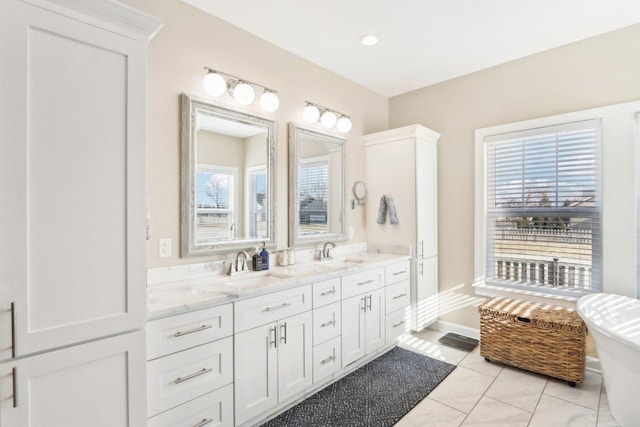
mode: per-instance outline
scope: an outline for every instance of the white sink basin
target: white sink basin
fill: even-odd
[[[241,273],[236,276],[231,276],[225,280],[224,284],[242,287],[248,287],[267,286],[279,283],[281,281],[291,277],[287,275],[267,270],[264,271],[256,272]]]

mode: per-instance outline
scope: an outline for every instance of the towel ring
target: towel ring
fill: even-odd
[[[351,202],[351,208],[354,209],[356,204],[360,205],[365,200],[367,192],[366,187],[364,182],[360,181],[356,181],[353,185],[352,191],[354,198]]]

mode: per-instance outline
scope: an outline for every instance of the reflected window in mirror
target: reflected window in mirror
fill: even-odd
[[[289,130],[290,174],[290,217],[294,219],[290,224],[290,245],[312,244],[329,240],[345,240],[346,221],[345,200],[345,138],[312,130],[290,123]]]
[[[275,222],[273,181],[275,160],[275,122],[265,118],[227,109],[187,95],[182,95],[182,250],[183,256],[211,254],[256,246],[263,241],[272,247],[275,243]]]

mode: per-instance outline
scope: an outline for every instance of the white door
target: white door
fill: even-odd
[[[437,216],[437,160],[436,143],[418,139],[416,144],[416,232],[418,245],[416,258],[422,259],[438,255]]]
[[[2,360],[143,327],[145,319],[144,200],[145,46],[141,43],[17,0],[2,0],[0,8],[0,56],[7,59],[0,69],[0,216],[0,355]]]
[[[234,353],[235,375],[235,404],[236,424],[240,424],[258,415],[276,405],[278,401],[277,371],[278,367],[277,357],[278,353],[278,323],[270,323],[235,335],[235,349]]]
[[[342,300],[342,311],[341,315],[342,319],[342,367],[346,366],[365,355],[365,320],[366,300],[365,295],[360,295]]]
[[[309,311],[278,322],[279,335],[278,342],[278,395],[279,401],[283,401],[300,392],[312,384],[313,375],[312,354],[312,313]]]
[[[369,353],[385,345],[385,335],[386,331],[385,314],[385,290],[382,288],[366,294],[365,330],[365,352]]]
[[[413,304],[412,308],[414,315],[414,330],[420,330],[435,322],[438,318],[437,271],[438,266],[437,263],[438,257],[436,256],[414,262],[416,266],[415,270],[416,294],[415,304]]]
[[[46,427],[50,426],[83,427],[88,426],[97,427],[129,426],[136,427],[146,424],[144,373],[145,363],[144,332],[140,331],[16,360],[2,365],[0,369],[0,426]]]

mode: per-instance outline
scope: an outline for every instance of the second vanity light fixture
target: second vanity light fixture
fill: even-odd
[[[245,106],[251,104],[255,98],[255,91],[253,86],[257,86],[263,90],[260,100],[260,104],[263,110],[269,112],[273,112],[277,110],[279,106],[279,99],[276,91],[254,82],[249,81],[230,74],[204,67],[207,72],[203,79],[203,86],[206,93],[217,98],[227,91],[239,104]]]
[[[306,105],[303,111],[303,116],[304,120],[310,123],[313,123],[319,120],[322,125],[326,128],[332,128],[336,125],[337,130],[342,133],[348,133],[352,127],[352,123],[349,116],[339,112],[309,101],[305,101]]]

